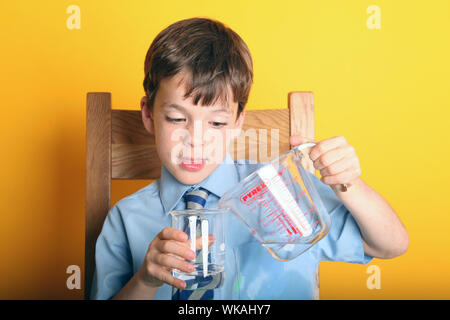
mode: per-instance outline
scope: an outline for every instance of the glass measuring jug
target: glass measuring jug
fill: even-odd
[[[228,210],[220,209],[190,209],[186,210],[174,210],[170,212],[172,219],[172,227],[187,233],[191,249],[196,253],[196,257],[188,262],[193,263],[195,268],[193,272],[188,273],[175,269],[171,272],[173,276],[186,282],[186,286],[185,290],[210,289],[215,289],[219,288],[223,285],[225,272],[224,264],[225,258],[225,239],[223,225],[223,214]]]
[[[219,201],[218,207],[228,209],[244,223],[251,233],[269,252],[276,259],[282,261],[291,260],[304,252],[328,234],[331,224],[331,219],[316,189],[309,172],[306,171],[304,161],[309,158],[309,150],[316,143],[307,143],[296,147],[257,170],[242,180],[231,190],[227,191]]]

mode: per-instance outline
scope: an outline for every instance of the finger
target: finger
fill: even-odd
[[[310,154],[310,158],[313,162],[314,161],[322,155],[328,151],[336,148],[344,146],[348,144],[344,137],[340,136],[339,137],[335,137],[323,140],[319,142],[311,149]]]
[[[169,240],[186,241],[188,238],[187,234],[180,230],[168,227],[165,227],[157,236],[158,238],[162,240]]]
[[[320,172],[321,176],[335,175],[345,171],[346,170],[351,169],[355,169],[359,167],[359,163],[358,159],[351,156],[347,156],[327,166],[320,169]]]
[[[202,249],[202,237],[198,237],[196,240],[196,248],[198,249]],[[213,236],[212,234],[208,236],[208,247],[212,245],[213,242],[214,244],[215,237],[214,239],[214,234]]]
[[[339,148],[332,149],[326,152],[317,158],[313,163],[315,169],[317,170],[321,170],[345,158],[349,155],[349,150],[345,149],[347,148],[343,148],[337,147]]]
[[[176,241],[172,240],[160,240],[156,245],[157,250],[162,253],[168,253],[173,254],[185,259],[189,260],[193,260],[195,257],[195,252],[193,252],[190,248],[183,245],[183,242]]]
[[[315,142],[314,140],[300,135],[293,135],[289,137],[290,145],[295,146],[297,146],[304,143],[311,142]]]
[[[171,273],[171,272],[164,268],[155,265],[154,268],[153,272],[152,272],[156,278],[164,282],[181,290],[183,290],[186,286],[186,285],[185,281],[179,279],[174,277]]]
[[[348,169],[338,174],[334,175],[323,176],[320,180],[325,184],[329,185],[342,184],[351,184],[351,182],[360,176],[360,169],[354,168],[350,169]]]
[[[195,247],[196,245],[196,250],[202,249],[202,237],[198,237],[197,239],[196,237],[196,242]],[[208,246],[210,246],[213,244],[215,240],[214,235],[210,234],[208,237]],[[183,241],[183,245],[189,247],[191,246],[191,241],[190,239],[184,242]]]
[[[152,261],[162,267],[167,268],[170,270],[175,269],[188,273],[194,271],[194,266],[193,264],[178,257],[177,257],[170,254],[160,253],[155,255]]]

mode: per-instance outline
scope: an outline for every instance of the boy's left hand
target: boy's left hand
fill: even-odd
[[[346,184],[348,188],[357,180],[360,178],[361,172],[359,161],[354,148],[349,144],[343,136],[339,136],[323,140],[319,142],[314,141],[313,142],[317,143],[310,151],[310,158],[313,162],[314,168],[320,171],[321,176],[320,180],[325,184],[329,185]],[[290,144],[293,146],[297,146],[304,143],[312,141],[300,136],[294,135],[290,137]]]

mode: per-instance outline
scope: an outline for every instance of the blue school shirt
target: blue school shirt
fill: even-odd
[[[315,185],[332,220],[332,225],[328,234],[322,239],[301,255],[288,262],[281,262],[273,258],[268,252],[250,233],[244,224],[228,211],[224,216],[225,234],[225,281],[223,286],[215,290],[214,299],[313,299],[315,275],[315,271],[320,261],[334,261],[367,264],[373,259],[364,253],[360,231],[354,218],[329,186],[325,185],[314,175],[310,174]],[[110,299],[118,293],[141,267],[150,243],[163,228],[172,226],[170,211],[184,209],[185,205],[182,196],[188,191],[200,186],[211,191],[204,208],[216,208],[219,198],[242,179],[265,164],[253,163],[248,160],[235,160],[227,153],[223,162],[206,178],[196,185],[183,185],[162,165],[160,178],[147,186],[120,200],[110,209],[96,243],[95,268],[91,292],[91,299]],[[155,299],[171,299],[172,286],[164,284],[156,290]]]

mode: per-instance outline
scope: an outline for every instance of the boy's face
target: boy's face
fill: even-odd
[[[238,104],[229,99],[228,106],[222,103],[220,99],[213,105],[208,106],[194,105],[191,97],[184,99],[185,89],[184,82],[180,81],[185,73],[181,72],[172,77],[164,79],[160,82],[152,110],[146,107],[147,100],[144,96],[141,101],[142,118],[145,127],[148,132],[155,135],[156,144],[158,155],[164,165],[178,181],[187,185],[191,185],[199,183],[211,174],[223,160],[229,144],[239,133],[243,123],[245,115],[244,110],[236,120]]]

